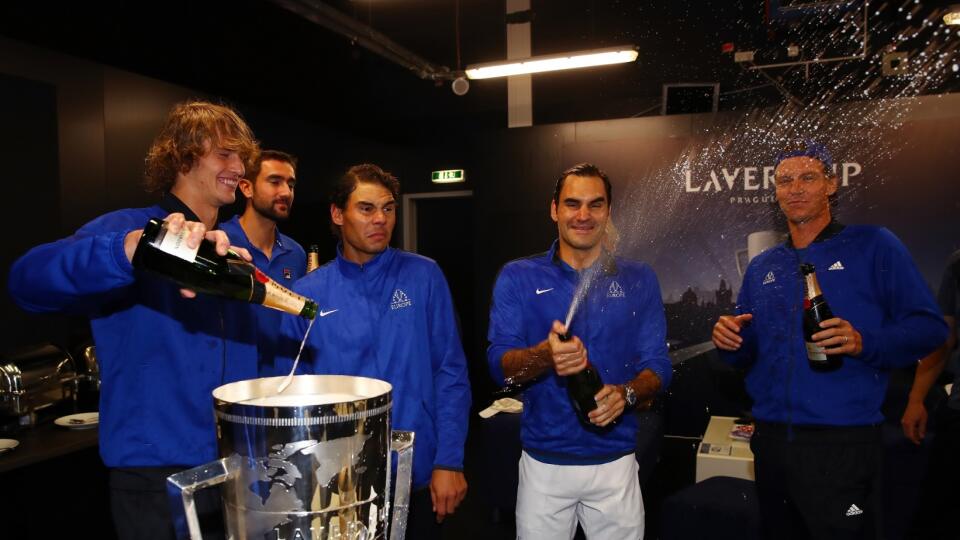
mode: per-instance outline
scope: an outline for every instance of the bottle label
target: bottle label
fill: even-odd
[[[287,312],[296,315],[300,315],[306,303],[306,298],[287,289],[274,281],[258,269],[256,269],[254,276],[256,280],[264,284],[266,290],[263,305],[267,307]]]
[[[199,246],[196,248],[189,248],[184,240],[187,233],[186,229],[181,229],[178,234],[171,234],[165,225],[164,225],[152,245],[161,251],[185,260],[192,263],[195,261]]]
[[[809,360],[815,362],[827,362],[827,356],[823,347],[821,347],[812,342],[805,342],[807,354]]]

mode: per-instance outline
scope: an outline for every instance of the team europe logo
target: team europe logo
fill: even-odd
[[[413,304],[406,293],[399,289],[396,289],[393,294],[390,307],[393,310],[408,307]]]
[[[608,289],[607,294],[607,298],[621,298],[625,297],[624,291],[620,285],[617,281],[613,281]]]

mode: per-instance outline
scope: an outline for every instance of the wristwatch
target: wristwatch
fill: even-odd
[[[637,401],[637,397],[635,392],[633,388],[628,384],[623,384],[622,386],[624,390],[624,398],[627,406],[632,407],[636,405]]]

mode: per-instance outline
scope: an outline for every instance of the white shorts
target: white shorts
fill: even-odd
[[[571,539],[575,536],[577,521],[582,526],[588,540],[640,540],[644,533],[644,511],[638,476],[638,467],[634,453],[611,462],[599,465],[555,465],[539,462],[523,452],[519,464],[519,482],[516,512],[517,540],[546,540]]]

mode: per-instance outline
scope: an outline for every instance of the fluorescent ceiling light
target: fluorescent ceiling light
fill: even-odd
[[[622,46],[553,55],[532,57],[521,60],[512,60],[471,65],[466,68],[466,76],[471,79],[482,79],[543,72],[631,62],[635,61],[638,55],[637,49],[632,46]]]
[[[945,24],[950,25],[960,25],[960,4],[955,4],[948,7],[943,16],[943,20]]]

